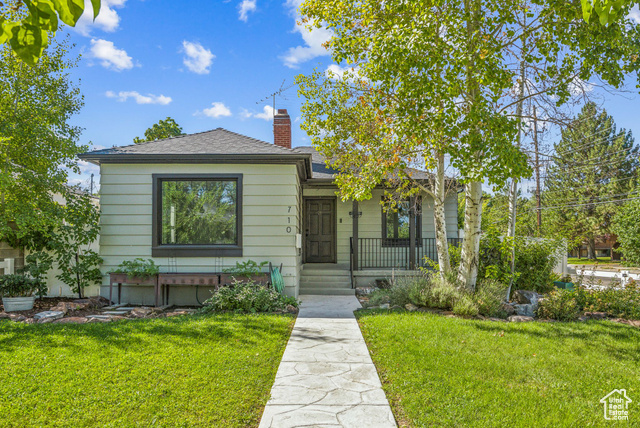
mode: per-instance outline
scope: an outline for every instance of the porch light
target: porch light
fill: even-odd
[[[359,219],[362,215],[362,211],[358,211],[356,215]],[[350,210],[349,215],[352,219],[354,216],[354,212],[352,211],[351,212]]]

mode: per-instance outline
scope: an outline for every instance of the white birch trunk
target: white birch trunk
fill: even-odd
[[[468,289],[475,290],[478,271],[479,257],[479,248],[481,233],[482,195],[482,182],[471,182],[466,185],[465,192],[465,210],[464,237],[461,246],[461,260],[458,272],[458,282],[463,285]]]
[[[443,152],[437,155],[437,167],[434,186],[434,222],[436,237],[436,243],[438,260],[440,273],[443,278],[451,272],[450,259],[448,249],[447,233],[445,209],[446,190],[445,169],[445,161]]]
[[[509,215],[507,229],[507,237],[514,237],[515,235],[516,220],[517,202],[517,188],[518,182],[516,179],[512,179],[510,186],[508,199],[509,201]]]

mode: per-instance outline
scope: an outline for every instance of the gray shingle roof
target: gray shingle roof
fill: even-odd
[[[220,128],[213,130],[164,139],[94,151],[83,154],[81,157],[127,154],[132,155],[217,155],[295,155],[297,151],[246,136]]]

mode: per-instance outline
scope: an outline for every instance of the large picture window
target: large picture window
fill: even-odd
[[[397,204],[397,211],[386,211],[383,209],[382,213],[383,245],[393,246],[409,245],[409,241],[410,233],[409,229],[410,221],[410,201],[404,201]],[[416,218],[416,244],[420,246],[421,240],[421,217],[418,211]],[[419,203],[416,205],[419,207]]]
[[[154,223],[153,256],[241,256],[241,197],[242,175],[209,175],[154,175]]]

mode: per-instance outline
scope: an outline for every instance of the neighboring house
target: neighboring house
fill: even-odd
[[[275,145],[222,129],[85,153],[79,157],[101,166],[101,222],[100,255],[104,258],[103,273],[109,272],[124,260],[137,257],[153,258],[163,271],[188,272],[217,272],[246,260],[267,261],[282,267],[286,293],[293,296],[309,293],[353,294],[352,283],[362,285],[391,276],[392,268],[401,274],[424,265],[423,256],[436,257],[432,201],[427,195],[421,197],[421,214],[407,209],[394,213],[384,213],[381,206],[382,188],[374,191],[372,199],[361,202],[344,202],[336,197],[337,188],[333,182],[334,171],[328,168],[319,154],[311,147],[291,148],[291,122],[286,110],[279,110],[273,120]],[[149,304],[153,302],[154,295],[151,288],[124,287],[123,302]],[[447,199],[448,235],[452,240],[457,239],[457,195],[453,194]],[[194,303],[194,291],[182,288],[171,292],[171,304]],[[108,280],[106,274],[102,295],[107,294]],[[410,245],[409,235],[415,235],[415,245]],[[200,291],[201,300],[209,295]]]
[[[595,252],[595,257],[599,258],[602,257],[610,257],[614,260],[621,260],[621,254],[618,250],[620,245],[617,241],[617,236],[612,234],[607,235],[602,235],[595,238],[593,251]],[[576,247],[569,252],[569,257],[588,258],[589,255],[588,242],[585,241],[580,247]]]
[[[16,273],[25,266],[25,258],[29,255],[29,251],[13,248],[6,242],[0,242],[0,275]],[[47,297],[65,297],[78,296],[72,290],[70,286],[59,280],[56,276],[62,273],[55,260],[52,267],[47,273],[46,280],[48,290]],[[84,289],[84,294],[87,296],[99,295],[100,290],[99,286],[91,286]],[[61,205],[66,205],[66,200],[61,194],[57,193],[53,195],[53,200]],[[86,247],[97,250],[99,242],[95,241]],[[99,207],[99,198],[93,197],[92,202]]]

